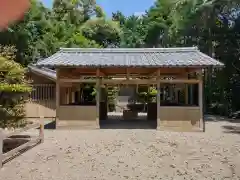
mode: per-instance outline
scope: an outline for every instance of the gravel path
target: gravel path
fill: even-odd
[[[165,180],[172,179],[176,180],[187,179],[198,179],[235,180],[240,179],[240,129],[240,123],[237,124],[225,122],[209,122],[206,126],[207,133],[185,133],[163,132],[152,130],[97,130],[79,131],[75,130],[69,131],[65,130],[51,131],[46,131],[45,136],[45,142],[37,146],[11,161],[5,164],[0,171],[0,180],[66,180],[90,180],[94,179],[101,180],[105,179],[109,180],[128,179],[140,180],[157,179],[161,179]]]

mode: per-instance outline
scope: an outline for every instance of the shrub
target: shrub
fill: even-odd
[[[31,87],[28,84],[25,78],[25,68],[21,66],[21,65],[14,61],[15,55],[13,54],[17,51],[12,47],[0,47],[0,118],[1,116],[0,123],[0,127],[16,127],[24,124],[25,111],[24,110],[24,104],[25,96],[31,91]]]

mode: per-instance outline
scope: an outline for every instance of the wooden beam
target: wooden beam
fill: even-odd
[[[125,80],[119,79],[104,79],[101,81],[105,84],[140,84],[156,84],[156,79],[132,79],[128,80],[124,79]],[[177,84],[185,83],[188,84],[198,84],[199,82],[199,80],[191,79],[174,79],[172,80],[158,80],[162,83]],[[97,79],[60,79],[59,82],[64,83],[80,83],[78,82],[85,83],[96,83],[97,81]]]
[[[71,79],[63,78],[58,81],[61,83],[96,83],[96,79]]]
[[[149,77],[157,77],[158,75],[158,73],[159,69],[154,69],[153,71],[147,74]]]
[[[80,68],[65,68],[59,69],[59,77],[64,78],[79,78],[79,76],[90,75],[96,75],[96,68],[82,68],[78,67]],[[127,68],[130,74],[134,76],[134,74],[138,74],[144,76],[154,76],[156,77],[157,72],[157,68],[143,68],[135,67],[129,67]],[[126,76],[126,67],[112,67],[110,68],[99,68],[100,72],[100,76],[106,76],[111,75],[116,76],[116,74],[123,76]],[[160,68],[161,72],[161,75],[165,75],[163,74],[170,75],[175,75],[184,74],[187,72],[194,72],[200,69],[198,68]]]
[[[186,83],[187,84],[198,84],[199,82],[199,80],[191,79],[175,79],[173,80],[160,80],[161,83],[165,83],[176,84]]]
[[[102,69],[98,68],[97,71],[99,71],[99,76],[104,77],[108,76],[106,74],[106,73],[103,72]]]
[[[129,84],[127,83],[134,84],[157,84],[155,79],[143,80],[138,79],[134,79],[132,80],[103,80],[103,83],[108,84]],[[159,83],[167,83],[174,84],[183,83],[194,84],[198,84],[199,82],[199,80],[192,80],[182,79],[179,79],[175,80],[157,80],[161,82]]]

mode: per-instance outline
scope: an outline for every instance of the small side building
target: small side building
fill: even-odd
[[[40,116],[45,118],[51,120],[56,118],[56,71],[52,70],[48,68],[39,68],[33,65],[29,65],[31,66],[28,66],[28,71],[26,75],[28,80],[30,81],[32,88],[33,86],[33,91],[30,93],[27,101],[25,105],[26,114],[26,118],[31,119],[35,119],[40,117]]]

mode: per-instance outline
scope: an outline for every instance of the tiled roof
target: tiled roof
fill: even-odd
[[[56,80],[56,71],[52,70],[48,68],[42,67],[37,67],[34,65],[29,65],[28,68],[29,70],[35,73],[37,73],[47,77],[48,78],[53,79],[51,80]]]
[[[59,51],[48,58],[42,60],[36,64],[37,66],[60,67],[82,66],[85,67],[91,66],[92,67],[198,67],[219,66],[223,66],[223,64],[216,60],[202,53],[195,47],[188,48],[129,48],[125,49],[121,48],[97,49],[87,48],[89,49],[75,48],[63,48]]]

